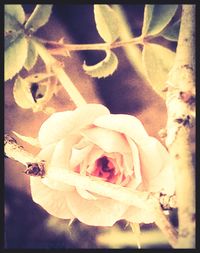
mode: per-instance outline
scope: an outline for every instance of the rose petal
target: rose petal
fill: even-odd
[[[70,160],[70,168],[72,169],[79,165],[80,165],[80,164],[85,158],[86,160],[89,153],[92,149],[94,145],[92,144],[89,145],[84,147],[85,148],[80,149],[72,148],[72,152]]]
[[[108,158],[110,158],[109,160],[111,161],[114,166],[115,170],[114,173],[115,175],[120,172],[123,172],[124,168],[122,166],[122,155],[118,153],[114,152],[112,153],[107,153],[103,154]]]
[[[112,114],[108,115],[104,115],[99,117],[95,120],[93,124],[100,127],[113,130],[124,134],[132,138],[137,144],[140,143],[140,144],[144,143],[149,140],[148,139],[148,135],[144,127],[140,121],[135,117],[130,115],[118,114]]]
[[[80,150],[78,149],[82,149],[87,146],[91,144],[92,143],[84,138],[80,138],[82,139],[75,145],[74,144],[74,148]]]
[[[87,168],[87,172],[90,173],[94,170],[95,162],[96,160],[102,156],[103,156],[104,152],[104,151],[97,146],[94,145],[92,149],[88,155],[85,160],[85,165],[88,165],[86,166]]]
[[[37,158],[43,160],[45,160],[47,164],[49,164],[51,160],[52,156],[53,153],[56,146],[56,144],[52,144],[48,146],[43,149],[37,154]]]
[[[134,142],[128,137],[127,136],[127,140],[129,144],[132,151],[133,167],[135,176],[134,180],[136,184],[136,180],[138,184],[139,185],[142,181],[141,171],[140,164],[140,159],[138,149]]]
[[[47,177],[43,177],[45,178],[41,178],[41,182],[43,183],[50,188],[53,189],[60,191],[70,191],[74,190],[74,186],[71,186],[62,182],[58,181],[57,181],[54,179]]]
[[[67,137],[69,133],[71,134],[79,129],[80,129],[85,126],[92,123],[97,117],[102,115],[109,114],[109,110],[104,106],[100,104],[86,104],[72,111],[57,112],[51,115],[42,125],[39,131],[39,136],[38,136],[41,146],[44,147],[52,143],[56,142],[60,140],[64,137],[66,136]]]
[[[83,136],[98,146],[106,152],[113,152],[126,153],[130,153],[130,149],[126,139],[124,136],[117,132],[105,129],[104,128],[94,127],[95,128],[86,129],[82,130],[81,133]]]
[[[153,137],[149,137],[149,141],[148,144],[139,147],[139,151],[141,158],[141,172],[144,183],[145,188],[149,191],[160,191],[162,188],[166,193],[170,194],[173,194],[175,189],[175,183],[173,169],[170,159],[169,154],[165,148],[158,140]]]
[[[119,114],[117,115],[104,115],[99,117],[95,120],[93,124],[100,127],[104,127],[110,129],[121,132],[125,134],[131,138],[137,144],[139,149],[140,159],[143,163],[141,166],[142,170],[142,176],[145,180],[146,189],[151,190],[158,191],[163,188],[170,193],[174,191],[174,177],[171,171],[172,170],[169,159],[169,155],[163,145],[159,141],[152,137],[148,136],[148,135],[142,124],[138,119],[133,116]],[[162,170],[162,175],[165,175],[169,178],[164,178],[159,180],[159,174]]]
[[[73,145],[77,143],[80,139],[81,137],[77,135],[71,135],[67,137],[58,142],[53,153],[52,158],[50,164],[51,167],[64,167],[68,169],[70,169],[69,160],[70,160],[71,152]]]
[[[92,149],[86,158],[88,162],[89,166],[91,164],[95,164],[95,161],[99,158],[105,154],[105,152],[97,146],[95,145],[94,144]]]
[[[139,208],[132,206],[130,206],[127,210],[122,216],[121,219],[125,219],[130,222],[137,223],[153,223],[155,220],[155,214],[151,210],[147,210]]]
[[[81,195],[80,196],[84,198],[85,199],[92,200],[96,200],[97,198],[98,197],[94,196],[95,195],[91,193],[86,190],[79,187],[76,187],[77,192]]]
[[[52,144],[41,150],[37,156],[37,158],[40,158],[41,160],[45,160],[46,163],[45,170],[47,172],[51,161],[54,150],[55,150],[56,144]],[[41,179],[42,183],[43,183],[52,189],[60,190],[64,191],[68,190],[72,190],[74,187],[67,185],[61,182],[56,181],[52,179],[46,177]],[[55,169],[54,167],[51,169]]]
[[[67,203],[68,193],[61,191],[53,190],[48,187],[42,183],[40,178],[31,177],[30,180],[31,188],[31,192],[34,203],[35,202],[40,205],[50,214],[59,218],[65,219],[69,219],[74,218],[74,217],[69,208]]]
[[[68,202],[68,205],[71,211],[76,218],[82,222],[88,225],[99,226],[112,226],[116,221],[120,219],[120,218],[126,210],[127,210],[128,206],[117,201],[108,198],[100,197],[96,200],[88,200],[84,199],[76,192],[71,192],[69,197],[67,198]]]

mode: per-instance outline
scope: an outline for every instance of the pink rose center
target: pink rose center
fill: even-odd
[[[110,159],[105,156],[102,157],[96,160],[95,164],[95,168],[92,173],[93,176],[99,177],[105,180],[105,181],[114,182],[116,178],[117,175],[115,175],[115,168]]]

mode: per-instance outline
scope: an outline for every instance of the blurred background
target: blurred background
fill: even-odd
[[[68,221],[55,218],[49,215],[39,206],[32,201],[30,193],[29,181],[29,177],[23,173],[24,167],[19,163],[5,158],[5,224],[4,231],[5,243],[4,248],[43,248],[47,249],[56,248],[137,248],[137,244],[136,239],[130,228],[124,220],[117,223],[111,228],[91,227],[83,224],[76,220],[69,226]],[[114,50],[119,60],[119,66],[112,76],[100,79],[92,78],[85,73],[81,67],[85,60],[87,65],[92,65],[103,59],[104,55],[101,51],[87,51],[71,52],[71,57],[63,59],[65,64],[65,68],[66,72],[88,103],[101,103],[107,106],[112,113],[124,113],[136,116],[141,120],[149,134],[159,139],[158,131],[166,125],[166,109],[164,101],[154,92],[144,77],[138,73],[131,58],[123,48],[119,48]],[[96,29],[92,4],[55,4],[53,8],[53,13],[49,21],[45,26],[38,30],[37,35],[41,38],[57,41],[63,37],[65,43],[82,44],[103,42]],[[26,110],[18,107],[14,101],[12,92],[14,79],[5,84],[5,133],[12,134],[12,130],[27,136],[36,137],[42,122],[49,116],[41,112],[33,113],[32,110]],[[142,231],[141,242],[141,248],[171,248],[162,234],[153,223],[148,225],[144,224],[140,226]],[[143,21],[144,5],[125,4],[120,6],[129,25],[130,32],[135,36],[140,36]],[[76,108],[64,90],[62,89],[51,99],[50,104],[58,111],[70,110]],[[36,155],[39,150],[19,140],[18,143],[24,147],[28,151]],[[25,11],[28,17],[36,5],[23,5]],[[41,71],[45,68],[39,60],[37,65],[33,71]],[[176,48],[174,43],[160,40],[160,42],[171,48]],[[175,213],[171,213],[170,216],[176,224]],[[25,70],[20,74],[25,77],[27,73]],[[118,8],[118,6],[113,6],[113,8]]]

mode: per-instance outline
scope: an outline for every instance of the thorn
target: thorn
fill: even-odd
[[[140,224],[138,223],[130,223],[130,225],[132,229],[133,233],[134,232],[136,239],[136,241],[138,249],[141,249],[141,245],[140,240],[141,235]]]
[[[166,86],[163,90],[162,88],[162,92],[167,92],[168,90],[168,86]]]
[[[64,44],[64,37],[62,37],[62,38],[58,40],[58,43]]]
[[[71,226],[75,219],[76,218],[72,218],[72,220],[71,218],[68,224],[68,226]]]
[[[165,128],[164,128],[160,129],[160,131],[158,133],[159,137],[163,140],[167,137],[167,129]]]

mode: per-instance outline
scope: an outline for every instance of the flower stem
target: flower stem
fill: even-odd
[[[38,39],[47,49],[56,48],[62,48],[68,51],[73,51],[92,50],[108,50],[121,47],[127,46],[131,44],[143,44],[143,39],[140,37],[136,37],[138,38],[132,38],[128,40],[121,41],[117,41],[112,43],[103,43],[85,44],[66,44],[59,42],[52,41],[48,41],[43,39]]]
[[[55,74],[62,85],[69,95],[76,106],[80,106],[87,103],[78,90],[69,77],[66,73],[63,68],[60,64],[48,51],[45,47],[38,39],[34,38],[31,39],[36,47],[36,48],[39,55],[47,66],[50,66],[52,70]]]
[[[145,74],[143,62],[142,64],[142,52],[139,47],[138,44],[143,44],[143,40],[144,40],[141,36],[133,39],[134,35],[132,32],[125,13],[121,5],[116,4],[112,4],[112,8],[117,14],[120,21],[120,39],[123,41],[132,41],[132,43],[126,43],[123,49],[126,55],[126,56],[130,63],[140,76],[140,77],[148,83],[148,81]],[[147,40],[147,37],[145,37],[145,40]]]
[[[156,219],[155,224],[156,222],[156,224],[166,237],[168,241],[173,248],[176,248],[178,236],[178,234],[176,230],[172,225],[165,215],[164,216],[163,211],[160,206],[159,204],[158,206],[158,202],[154,204]]]

